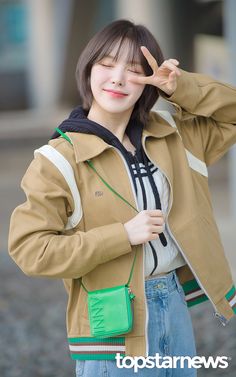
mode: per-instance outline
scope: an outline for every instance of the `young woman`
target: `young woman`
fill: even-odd
[[[209,299],[217,316],[224,325],[236,312],[235,289],[213,214],[208,186],[207,166],[216,162],[236,141],[236,89],[204,75],[182,71],[176,59],[164,60],[161,50],[154,37],[146,27],[134,24],[128,20],[118,20],[108,25],[91,39],[79,58],[76,74],[77,83],[82,102],[61,125],[47,146],[38,150],[22,181],[27,200],[13,211],[10,225],[9,244],[10,255],[27,275],[62,278],[68,293],[67,322],[68,338],[72,358],[76,360],[76,376],[130,376],[135,374],[131,357],[140,357],[139,376],[196,376],[196,369],[186,362],[182,366],[163,359],[150,368],[152,357],[196,356],[195,343],[188,307]],[[127,284],[135,253],[136,257],[130,286],[134,295],[134,324],[131,332],[106,338],[92,337],[88,314],[87,293],[84,287],[89,291]],[[168,113],[151,111],[160,94],[175,106],[176,113],[172,118]],[[69,184],[66,172],[72,167],[76,185]],[[55,153],[60,162],[58,167],[54,162]],[[116,353],[122,358],[116,360]]]

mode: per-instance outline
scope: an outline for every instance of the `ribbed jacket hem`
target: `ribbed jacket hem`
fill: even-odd
[[[90,337],[75,337],[73,338],[68,338],[70,353],[72,359],[77,360],[114,360],[118,352],[121,356],[125,356],[125,337],[96,338]]]

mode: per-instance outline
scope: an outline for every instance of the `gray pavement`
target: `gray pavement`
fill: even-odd
[[[1,161],[0,200],[1,225],[0,232],[0,277],[1,281],[0,306],[1,339],[0,344],[0,377],[66,377],[74,375],[74,363],[69,356],[66,338],[65,319],[66,295],[61,281],[52,279],[32,278],[25,276],[9,257],[7,251],[7,238],[10,215],[15,206],[24,201],[24,195],[20,188],[20,181],[33,155],[33,150],[46,142],[53,129],[64,116],[63,111],[55,116],[44,118],[40,131],[34,125],[30,123],[30,116],[25,123],[21,118],[21,138],[16,119],[14,124],[7,126],[8,120],[1,123],[3,119],[0,115],[0,157]],[[205,303],[190,310],[193,322],[197,345],[198,355],[209,356],[225,355],[232,358],[227,369],[209,370],[200,368],[198,376],[226,376],[235,377],[236,373],[236,319],[232,320],[225,328],[213,317],[213,309],[209,303]],[[236,281],[236,265],[235,246],[236,242],[235,223],[230,214],[230,206],[227,182],[227,158],[223,158],[220,162],[210,169],[210,185],[212,192],[213,204],[224,246]]]

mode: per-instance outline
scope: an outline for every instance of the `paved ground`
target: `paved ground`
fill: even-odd
[[[33,150],[38,146],[42,145],[46,139],[43,133],[39,139],[26,138],[9,142],[8,138],[0,139],[1,180],[0,185],[1,224],[0,233],[0,322],[1,326],[0,349],[0,377],[65,377],[74,376],[74,362],[70,359],[66,340],[65,317],[66,296],[62,283],[52,279],[29,278],[23,275],[16,265],[12,262],[7,253],[7,234],[10,214],[15,206],[24,200],[24,194],[20,191],[19,182],[32,157]],[[224,329],[213,316],[212,307],[207,303],[203,303],[200,307],[192,308],[191,313],[197,342],[198,354],[206,356],[225,355],[232,358],[227,369],[217,370],[199,370],[199,377],[226,376],[235,377],[236,369],[236,320],[231,321]],[[234,222],[230,217],[230,205],[228,196],[226,171],[225,166],[227,159],[223,159],[217,166],[210,170],[212,192],[215,211],[222,236],[235,278],[236,278],[236,264],[235,247],[236,239]]]

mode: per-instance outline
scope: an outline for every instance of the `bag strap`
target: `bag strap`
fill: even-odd
[[[125,285],[128,287],[129,287],[130,282],[132,278],[133,274],[134,267],[137,255],[137,251],[136,249],[135,254],[132,265],[128,281]],[[90,292],[85,286],[82,281],[82,277],[81,279],[81,285],[86,292],[88,293]]]
[[[103,179],[96,169],[91,161],[92,160],[88,160],[86,161],[88,164],[94,171],[98,176],[103,183],[116,195],[126,203],[133,209],[137,212],[140,212],[137,209],[124,198],[114,189]]]
[[[89,167],[97,174],[100,179],[110,190],[127,204],[133,209],[137,212],[139,212],[137,209],[124,198],[103,179],[101,175],[100,175],[91,161],[92,160],[86,160],[86,163],[87,161]],[[132,265],[128,281],[126,284],[128,287],[129,285],[133,275],[133,272],[137,254],[137,250],[135,250],[135,254]],[[70,138],[63,132],[58,128],[55,128],[58,133],[60,133],[60,135],[68,141],[69,141],[72,146],[73,144]],[[81,284],[84,289],[87,293],[89,292],[83,283],[81,278]]]

